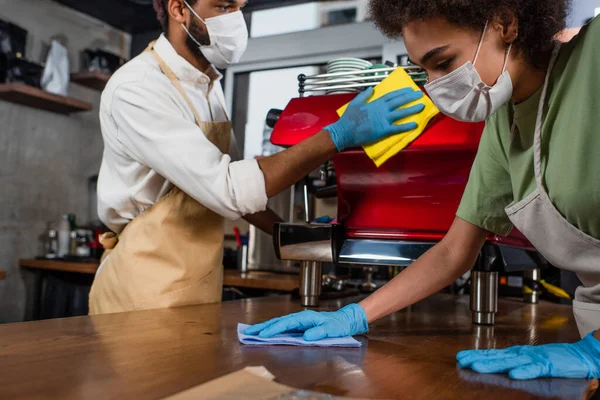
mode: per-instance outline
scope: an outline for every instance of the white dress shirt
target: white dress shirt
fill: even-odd
[[[232,161],[232,156],[238,160],[235,140],[232,140],[232,155],[222,154],[206,137],[195,123],[193,114],[183,97],[161,71],[152,53],[143,53],[119,69],[110,80],[102,95],[100,110],[101,128],[105,146],[98,184],[98,210],[100,219],[114,232],[119,233],[134,218],[157,202],[175,185],[209,209],[229,219],[266,210],[267,198],[263,173],[255,160]],[[161,36],[153,47],[179,79],[203,121],[227,121],[223,91],[219,81],[223,77],[211,68],[210,77],[197,69],[178,55],[166,37]]]

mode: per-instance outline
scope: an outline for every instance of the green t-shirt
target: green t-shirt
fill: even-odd
[[[545,186],[551,200],[560,213],[574,226],[593,237],[600,239],[600,17],[590,22],[570,43],[563,44],[550,78],[544,113],[542,132],[542,168]],[[457,213],[458,217],[484,229],[500,235],[507,235],[513,227],[504,210],[507,206],[519,202],[534,191],[536,187],[533,162],[534,129],[542,88],[538,92],[525,101],[516,105],[507,103],[488,119],[466,189]],[[511,139],[511,130],[513,116],[517,126]]]

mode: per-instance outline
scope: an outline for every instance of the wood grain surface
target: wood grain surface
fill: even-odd
[[[171,395],[248,366],[265,366],[285,385],[352,397],[382,399],[529,399],[538,398],[571,399],[589,398],[598,382],[581,380],[541,380],[526,382],[515,382],[502,375],[484,376],[456,369],[455,352],[464,349],[575,341],[579,339],[570,307],[550,304],[526,305],[517,300],[502,300],[499,305],[498,324],[494,327],[478,327],[471,325],[468,297],[439,295],[374,323],[369,334],[358,338],[364,345],[359,349],[280,347],[259,347],[239,345],[236,335],[236,323],[256,323],[269,318],[300,310],[299,305],[287,296],[238,301],[219,304],[45,321],[0,326],[0,398],[123,399],[156,399]],[[333,310],[355,299],[344,299],[324,303],[323,310]]]
[[[291,292],[298,288],[299,288],[300,278],[298,275],[282,274],[267,272],[254,272],[242,273],[236,270],[224,270],[224,286],[270,290],[285,292]]]

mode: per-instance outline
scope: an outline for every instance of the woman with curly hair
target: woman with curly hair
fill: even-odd
[[[251,327],[246,333],[269,337],[287,330],[305,330],[304,339],[311,340],[365,333],[369,323],[408,306],[444,288],[472,268],[488,234],[506,235],[516,226],[547,260],[559,268],[576,272],[584,285],[577,290],[573,308],[582,339],[577,343],[514,347],[510,349],[460,352],[457,357],[460,366],[482,373],[508,373],[513,379],[531,379],[543,377],[600,378],[600,214],[598,210],[600,195],[600,156],[600,17],[593,20],[571,41],[562,45],[554,39],[564,27],[569,4],[568,0],[371,0],[372,17],[380,29],[391,38],[402,37],[412,61],[427,70],[430,82],[425,88],[442,113],[462,121],[487,121],[476,160],[454,223],[445,238],[392,281],[359,304],[352,304],[334,313],[301,312]]]

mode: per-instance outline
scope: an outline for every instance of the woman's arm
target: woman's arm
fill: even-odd
[[[404,308],[440,290],[450,284],[473,266],[489,232],[457,217],[446,237],[393,280],[358,305],[353,304],[333,313],[321,313],[306,311],[271,320],[248,328],[245,333],[251,335],[259,335],[263,337],[271,337],[287,331],[305,331],[304,338],[309,341],[319,340],[328,337],[341,337],[368,332],[368,323]]]
[[[489,232],[457,217],[445,238],[394,279],[372,295],[359,304],[366,312],[368,323],[381,318],[417,302],[433,294],[447,286],[475,265],[475,262]]]

